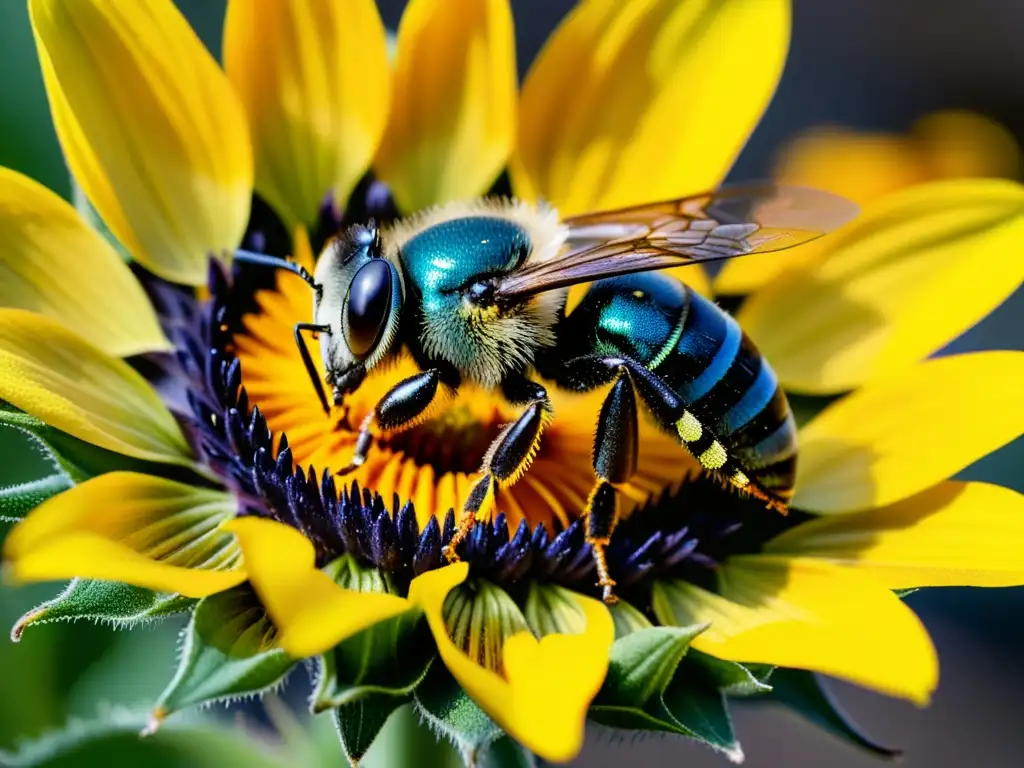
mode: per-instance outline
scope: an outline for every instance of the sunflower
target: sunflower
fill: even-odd
[[[177,708],[272,688],[299,660],[315,659],[314,709],[334,710],[347,756],[357,761],[392,710],[408,702],[473,758],[503,732],[548,761],[569,761],[581,746],[586,715],[609,725],[689,734],[738,757],[723,695],[768,691],[772,667],[821,672],[924,704],[938,684],[937,656],[924,627],[893,590],[946,585],[1005,586],[1024,583],[1024,503],[1011,490],[948,478],[1022,434],[1021,353],[995,352],[928,358],[1008,296],[1022,281],[1021,262],[1010,256],[1024,226],[1024,188],[1009,182],[977,180],[918,185],[869,209],[861,220],[815,246],[830,253],[817,271],[791,270],[740,307],[792,391],[840,396],[802,428],[794,510],[785,518],[705,477],[676,441],[645,424],[638,477],[626,489],[628,512],[607,553],[623,599],[612,609],[600,602],[579,516],[594,478],[589,453],[601,396],[553,394],[555,417],[527,474],[498,496],[499,515],[478,524],[451,566],[442,557],[481,456],[512,411],[487,390],[460,391],[441,413],[409,431],[380,437],[370,460],[342,484],[333,475],[353,455],[354,424],[410,362],[365,382],[342,419],[324,416],[291,339],[293,323],[310,319],[309,295],[301,281],[228,262],[240,244],[311,266],[326,233],[354,220],[386,220],[496,190],[550,203],[563,215],[691,194],[718,186],[760,117],[781,75],[791,16],[785,0],[697,2],[583,0],[553,33],[517,94],[511,13],[506,0],[412,0],[402,18],[392,67],[379,15],[371,0],[229,2],[222,72],[169,0],[29,0],[54,122],[72,173],[106,238],[56,195],[12,171],[0,171],[0,397],[4,422],[28,431],[59,463],[56,478],[25,491],[26,514],[4,542],[5,567],[15,581],[75,578],[63,594],[21,618],[14,635],[39,622],[85,616],[128,623],[188,609],[193,615],[178,672],[153,713],[153,727]],[[768,317],[765,295],[788,289],[786,309]],[[678,276],[707,294],[708,276],[689,266]]]

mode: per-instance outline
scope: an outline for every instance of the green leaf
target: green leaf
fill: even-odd
[[[642,709],[665,690],[686,653],[690,643],[705,628],[702,624],[691,627],[653,627],[633,632],[615,641],[611,650],[609,669],[604,684],[593,702],[594,706],[609,706]]]
[[[177,673],[160,698],[154,711],[154,719],[159,720],[173,712],[190,706],[264,692],[281,682],[296,662],[275,645],[276,631],[254,591],[247,583],[205,598],[198,603],[186,632]]]
[[[437,734],[446,738],[461,752],[464,762],[468,765],[474,765],[492,743],[503,735],[503,731],[468,696],[443,664],[433,664],[422,682],[414,690],[416,708],[420,715]]]
[[[895,760],[901,756],[901,750],[889,748],[879,744],[861,732],[859,728],[840,707],[819,676],[809,671],[784,668],[778,668],[772,676],[772,694],[754,701],[771,701],[781,703],[809,721],[847,742],[881,757]]]
[[[345,640],[320,657],[316,688],[311,709],[315,713],[347,704],[372,694],[386,694],[397,697],[409,694],[424,677],[436,654],[436,649],[421,611],[415,608],[381,622]]]
[[[149,738],[139,738],[140,717],[119,715],[100,722],[71,724],[63,730],[22,746],[17,753],[0,753],[0,765],[16,768],[109,768],[113,766],[145,766],[149,768],[177,768],[186,764],[192,768],[284,768],[285,764],[265,750],[258,748],[259,740],[237,736],[235,732],[205,727],[171,727]]]
[[[64,592],[22,616],[12,629],[12,639],[18,641],[27,627],[58,621],[92,620],[98,623],[108,623],[116,627],[123,627],[180,613],[188,610],[197,601],[174,594],[159,593],[143,588],[122,583],[84,579],[75,579],[70,582]]]
[[[344,753],[350,764],[355,765],[362,759],[394,711],[412,699],[408,696],[398,696],[377,693],[370,694],[337,708],[333,712],[337,731]]]
[[[735,696],[750,696],[769,692],[773,689],[765,681],[775,667],[768,665],[750,665],[750,668],[735,662],[724,660],[692,649],[688,654],[685,663],[696,667],[695,673],[704,675],[714,688],[721,690],[723,694]]]

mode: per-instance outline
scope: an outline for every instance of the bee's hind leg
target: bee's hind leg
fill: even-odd
[[[485,455],[481,469],[482,476],[472,488],[461,513],[454,535],[443,551],[446,558],[453,562],[458,560],[457,548],[468,535],[477,520],[484,520],[490,518],[498,488],[513,485],[526,472],[539,447],[542,433],[552,416],[550,400],[544,387],[520,374],[513,374],[502,384],[505,397],[512,403],[526,403],[526,408],[515,421],[505,427],[493,442]]]
[[[615,582],[609,573],[606,550],[619,520],[619,499],[615,484],[628,482],[637,470],[639,445],[637,407],[632,378],[627,367],[620,365],[614,384],[602,404],[593,449],[593,467],[598,480],[589,495],[585,511],[586,539],[592,550],[603,600],[610,604],[616,602],[614,591]]]

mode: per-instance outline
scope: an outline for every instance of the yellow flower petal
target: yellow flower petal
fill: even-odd
[[[1020,149],[1012,135],[1005,127],[986,117],[965,111],[944,111],[928,115],[916,124],[911,135],[860,132],[831,127],[813,129],[790,144],[779,160],[774,175],[782,183],[828,190],[854,201],[863,206],[881,197],[912,185],[943,178],[1019,177],[1022,161]],[[729,260],[715,279],[716,291],[726,294],[746,294],[769,284],[785,271],[810,265],[827,256],[831,249],[821,240],[813,245],[774,254]]]
[[[927,586],[1012,586],[1024,584],[1024,496],[1009,489],[983,483],[946,482],[892,505],[860,513],[814,519],[779,535],[765,546],[766,553],[812,557],[870,570],[893,589]]]
[[[4,544],[4,559],[16,580],[37,581],[79,577],[119,581],[164,592],[179,593],[189,597],[201,597],[227,589],[246,580],[239,562],[237,544],[217,527],[234,513],[234,504],[230,495],[141,474],[117,471],[91,479],[41,504],[11,531]]]
[[[398,32],[392,108],[384,140],[375,163],[378,174],[390,185],[399,208],[407,213],[450,200],[477,196],[487,190],[505,165],[515,137],[516,73],[513,23],[507,0],[411,0],[404,12]]]
[[[922,151],[929,170],[936,177],[950,178],[991,177],[1019,178],[1022,170],[1021,149],[1013,135],[1006,127],[986,116],[963,110],[947,110],[926,115],[914,127],[912,136]]]
[[[72,172],[111,231],[143,265],[167,279],[193,284],[205,282],[207,255],[236,248],[247,222],[253,173],[251,147],[244,113],[225,76],[170,0],[127,1],[123,0],[30,0],[29,6],[45,82],[58,136]]]
[[[250,582],[280,633],[278,637],[278,645],[297,659],[321,653],[347,638],[379,622],[413,608],[409,602],[395,595],[359,592],[342,588],[325,573],[315,567],[315,553],[312,544],[296,529],[278,522],[246,516],[230,521],[224,527],[238,536],[245,559]]]
[[[144,378],[126,363],[104,353],[54,320],[20,309],[0,309],[0,399],[75,437],[116,452],[142,459],[191,465],[191,452],[174,418]]]
[[[1021,383],[1024,379],[1024,353],[995,351],[974,353],[930,360],[867,387],[830,405],[800,431],[800,449],[794,506],[820,513],[842,513],[866,510],[905,499],[949,477],[1024,433],[1024,402],[1021,398]]]
[[[351,0],[341,5],[330,0],[231,0],[228,5],[223,44],[225,69],[248,113],[256,162],[256,189],[292,227],[299,222],[314,226],[325,194],[332,191],[335,205],[342,209],[356,183],[369,167],[382,136],[388,115],[390,78],[385,31],[373,0]]]
[[[609,613],[602,603],[578,595],[574,596],[586,618],[586,631],[576,635],[550,634],[538,640],[528,632],[520,632],[506,640],[503,650],[503,676],[479,665],[453,643],[447,633],[442,611],[445,599],[450,590],[465,580],[468,574],[468,563],[459,563],[418,576],[411,585],[409,599],[424,609],[443,661],[464,690],[513,738],[546,761],[565,762],[576,756],[582,745],[586,709],[602,684],[607,670],[610,648],[614,638],[614,626]]]
[[[829,258],[810,269],[786,273],[748,299],[737,318],[771,363],[788,389],[818,394],[838,393],[908,366],[934,352],[972,326],[1012,294],[1024,279],[1024,259],[1018,258],[1017,247],[1024,239],[1024,186],[1000,180],[964,180],[919,185],[881,200],[828,242]]]
[[[673,0],[586,0],[577,5],[547,43],[527,75],[521,98],[517,155],[511,169],[516,193],[524,198],[546,198],[564,214],[618,207],[701,192],[719,186],[772,96],[785,61],[790,31],[790,10],[788,0],[736,0],[680,2]]]
[[[686,626],[710,622],[710,627],[691,642],[694,649],[733,661],[766,663],[821,672],[925,705],[938,682],[938,664],[935,650],[924,627],[914,613],[879,581],[866,574],[831,564],[808,559],[756,556],[730,558],[719,572],[719,595],[682,581],[656,584],[653,597],[654,612],[663,624]]]
[[[47,316],[86,336],[99,348],[111,355],[123,356],[170,349],[146,296],[126,265],[106,241],[80,219],[72,207],[54,193],[27,177],[8,169],[0,168],[0,305],[31,310]]]
[[[785,150],[773,176],[782,183],[831,191],[864,206],[884,195],[929,179],[920,151],[908,137],[886,134],[865,134],[838,128],[815,129],[798,138]],[[714,281],[715,289],[720,294],[746,294],[771,284],[785,272],[817,264],[831,253],[832,236],[788,251],[732,259],[726,262]]]

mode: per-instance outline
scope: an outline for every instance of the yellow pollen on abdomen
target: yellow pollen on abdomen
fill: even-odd
[[[701,438],[703,431],[702,426],[696,417],[688,411],[684,410],[682,417],[678,419],[675,426],[681,439],[687,443],[696,441]]]
[[[723,466],[727,460],[727,454],[721,443],[716,440],[698,457],[701,464],[707,469],[717,469]]]
[[[737,470],[730,479],[731,483],[738,488],[744,488],[749,485],[750,481],[748,477],[741,471]]]

